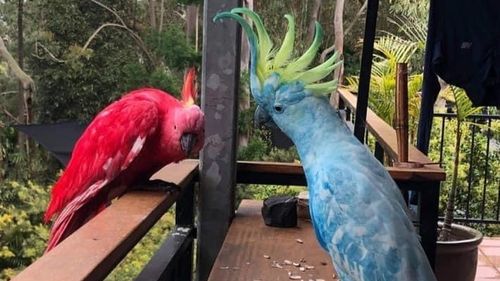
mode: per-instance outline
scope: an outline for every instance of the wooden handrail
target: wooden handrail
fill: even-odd
[[[238,183],[276,184],[289,185],[305,185],[305,181],[304,172],[301,164],[295,163],[263,162],[255,161],[238,161],[237,170],[237,179]],[[439,168],[435,168],[432,166],[425,166],[421,168],[408,168],[386,167],[386,168],[393,179],[397,181],[414,181],[418,182],[425,181],[441,181],[445,179],[445,173]]]
[[[101,280],[106,277],[133,247],[175,202],[179,194],[158,192],[133,191],[127,193],[65,240],[51,251],[40,258],[16,276],[13,280],[18,281],[46,281]],[[176,164],[168,165],[157,173],[154,178],[174,183],[183,188],[193,181],[198,172],[198,161],[186,160]]]
[[[410,180],[416,178],[420,178],[420,180],[436,180],[443,181],[446,177],[444,170],[435,164],[429,164],[433,162],[424,154],[415,147],[409,144],[408,159],[409,161],[423,164],[425,166],[421,168],[411,168],[387,167],[388,170],[395,179]],[[396,132],[393,128],[373,112],[372,110],[368,109],[367,113],[366,122],[367,127],[370,132],[377,140],[391,159],[398,159],[397,139]],[[347,89],[339,88],[338,90],[340,98],[345,102],[348,107],[355,111],[356,109],[357,97]]]

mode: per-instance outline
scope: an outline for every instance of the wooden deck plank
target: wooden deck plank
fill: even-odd
[[[178,194],[158,192],[133,191],[126,194],[70,236],[50,252],[40,258],[14,278],[15,281],[30,281],[34,280],[45,281],[101,280],[110,272],[169,208],[175,201]],[[153,177],[158,178],[175,183],[183,187],[191,181],[197,172],[198,161],[184,161],[177,164],[168,165]]]
[[[327,253],[321,249],[315,237],[311,223],[300,218],[297,228],[281,228],[269,227],[264,224],[261,214],[262,201],[252,200],[243,200],[230,227],[223,245],[219,253],[208,281],[251,281],[255,280],[266,281],[276,281],[289,280],[288,271],[293,272],[304,280],[316,279],[333,280],[334,271],[331,264],[331,260]],[[298,268],[291,265],[282,265],[285,259],[295,262],[301,261],[302,257],[306,260],[300,264],[314,266],[314,268],[301,273]],[[273,261],[281,262],[283,269],[272,267]],[[303,244],[298,243],[295,239],[301,239]],[[270,255],[269,259],[264,258],[264,255]]]

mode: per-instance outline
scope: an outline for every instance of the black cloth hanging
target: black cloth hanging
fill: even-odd
[[[430,14],[434,17],[434,34],[435,38],[432,50],[432,65],[434,72],[449,84],[463,88],[475,106],[500,106],[500,0],[482,0],[478,1],[466,0],[441,0],[435,2],[435,12]]]
[[[81,136],[87,125],[74,121],[50,124],[13,125],[13,127],[29,136],[44,147],[51,153],[65,166],[66,166],[70,159],[72,150],[77,140]]]

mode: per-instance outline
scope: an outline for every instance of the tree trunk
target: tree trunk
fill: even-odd
[[[314,37],[315,27],[315,22],[318,21],[320,9],[322,2],[322,0],[314,0],[312,9],[311,9],[309,18],[309,22],[308,31],[306,39],[307,45],[311,44]]]
[[[199,17],[200,5],[197,5],[196,9],[195,32],[195,49],[198,53],[199,49],[199,37],[200,39],[199,32],[199,28],[200,26],[199,21]]]
[[[18,0],[18,12],[17,23],[18,27],[17,34],[17,49],[18,65],[21,70],[24,68],[23,39],[23,8],[24,0]],[[26,123],[27,118],[23,85],[21,81],[19,81],[18,88],[19,99],[18,100],[18,119],[25,123]],[[22,137],[21,134],[19,141]]]
[[[247,71],[249,66],[250,52],[248,41],[245,36],[242,36],[241,40],[241,44],[240,65],[240,72]],[[244,6],[253,11],[253,0],[246,0],[242,2]]]
[[[148,11],[150,21],[150,25],[153,30],[157,30],[156,13],[156,0],[150,0],[148,1],[148,5],[149,13]]]
[[[158,29],[159,33],[161,33],[163,28],[164,20],[164,12],[165,14],[164,5],[164,0],[161,0],[160,3],[160,21],[158,25]]]
[[[454,204],[457,191],[458,171],[460,160],[461,138],[462,132],[461,127],[462,123],[457,117],[457,124],[456,143],[455,150],[453,171],[452,178],[452,183],[451,188],[447,202],[447,204],[443,226],[440,232],[439,239],[441,241],[448,241],[450,237],[451,231],[451,226],[453,222],[454,210]]]
[[[193,4],[186,6],[186,33],[187,41],[193,43],[195,42],[196,31],[197,17],[198,16],[197,11],[198,5],[194,4]]]
[[[25,124],[29,124],[31,117],[31,97],[29,89],[26,88],[22,80],[19,80],[18,87],[19,98],[18,101],[18,119]],[[18,13],[17,22],[18,26],[17,35],[17,46],[18,66],[21,71],[23,71],[24,63],[24,48],[23,25],[23,20],[24,0],[18,0]],[[29,159],[29,143],[27,138],[23,133],[18,133],[18,144],[21,152],[24,153]]]
[[[23,86],[23,89],[31,91],[35,90],[34,89],[34,82],[32,78],[28,75],[21,69],[16,61],[7,49],[3,40],[1,36],[0,37],[0,57],[3,57],[4,59],[7,63],[9,67],[11,72],[13,73],[16,78],[20,80]]]
[[[243,35],[242,38],[241,44],[240,65],[240,71],[248,71],[249,66],[250,52],[248,41]],[[241,112],[249,110],[250,106],[250,93],[247,89],[249,87],[245,87],[240,95],[239,104],[239,111]],[[238,135],[238,144],[239,148],[248,146],[249,136],[249,132],[248,131],[242,132]],[[254,5],[253,0],[243,0],[243,5],[252,11],[254,9]]]
[[[334,31],[335,37],[334,46],[335,50],[339,53],[340,58],[343,58],[344,33],[343,24],[343,16],[344,6],[345,0],[336,0],[335,6],[334,17]],[[334,72],[334,77],[338,80],[338,84],[341,85],[343,81],[343,62]],[[333,92],[330,98],[331,104],[336,108],[338,108],[339,102],[339,97],[337,92]]]
[[[367,1],[365,0],[364,4],[362,6],[358,11],[354,17],[351,21],[349,25],[345,30],[343,36],[344,34],[344,37],[349,34],[349,33],[354,26],[357,21],[365,11],[367,7]],[[328,54],[335,50],[335,44],[327,48],[321,53],[320,58],[320,62],[324,62]]]

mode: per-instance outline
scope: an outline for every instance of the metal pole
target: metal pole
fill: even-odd
[[[377,16],[379,3],[379,0],[368,0],[364,35],[362,55],[358,93],[355,121],[354,134],[361,142],[364,142],[365,126],[369,93],[369,88],[371,73],[373,53],[373,48],[375,37]]]
[[[198,230],[197,280],[204,281],[208,279],[211,269],[224,240],[234,213],[234,192],[236,181],[236,139],[239,79],[241,31],[240,27],[235,21],[213,22],[213,18],[218,12],[230,10],[235,7],[241,6],[241,0],[211,0],[204,2],[202,77],[202,108],[205,114],[205,136],[206,142],[200,158],[200,176]]]

